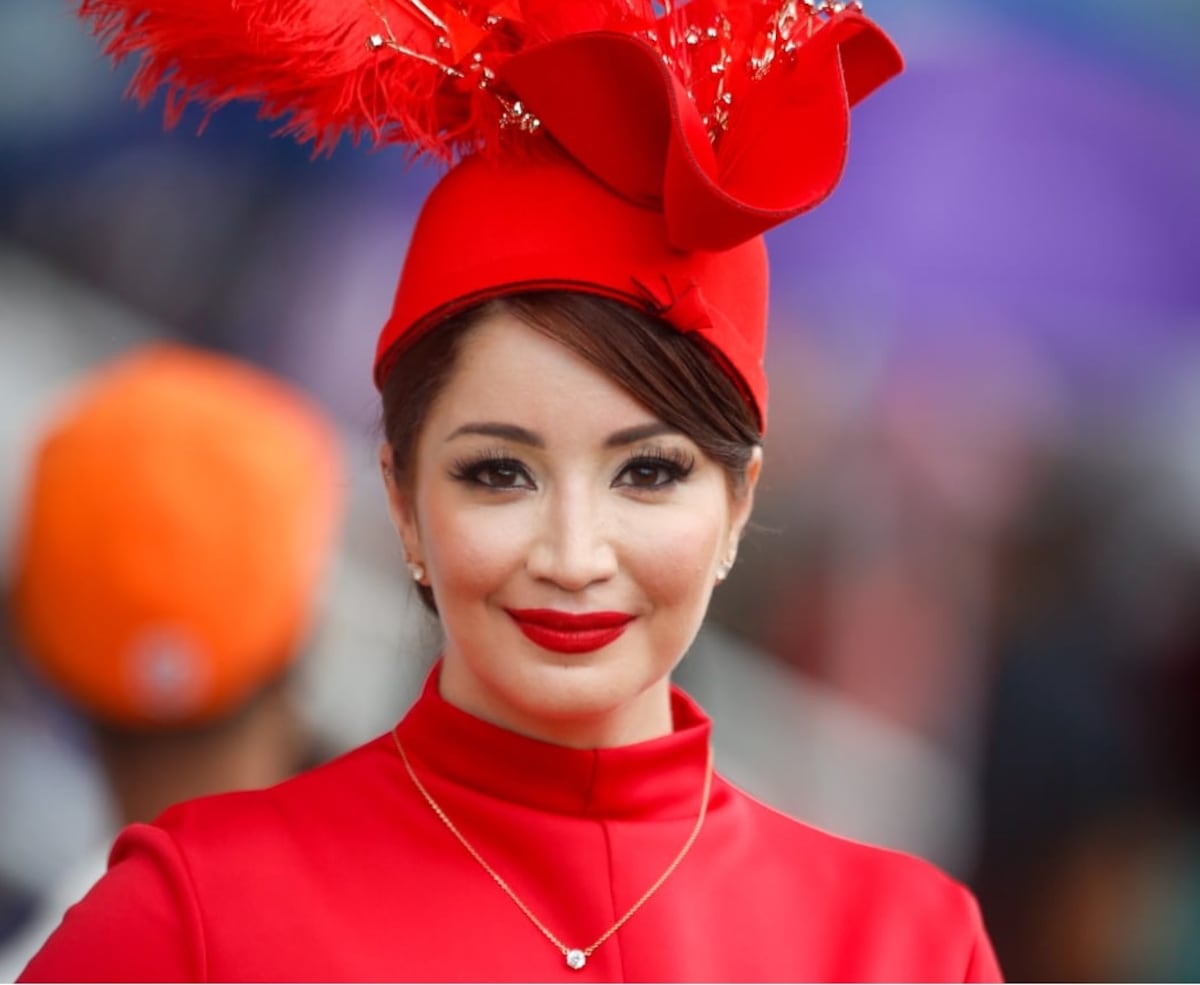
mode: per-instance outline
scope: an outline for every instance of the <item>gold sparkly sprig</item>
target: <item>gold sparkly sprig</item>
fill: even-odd
[[[709,23],[702,24],[689,20],[691,6],[684,0],[657,0],[658,13],[652,25],[633,34],[658,51],[665,65],[676,75],[699,110],[714,146],[729,127],[741,82],[761,82],[780,64],[789,64],[798,49],[830,21],[847,10],[862,12],[862,0],[783,0],[750,42],[735,36],[734,26],[726,12],[717,12]],[[464,62],[454,63],[400,43],[376,0],[366,0],[383,28],[365,40],[370,51],[388,50],[437,68],[449,78],[474,80],[478,89],[491,91],[501,106],[500,126],[531,134],[541,132],[541,124],[535,114],[519,100],[512,99],[495,89],[496,72],[479,49],[471,52]],[[434,34],[433,49],[449,56],[455,50],[449,25],[421,0],[391,0],[417,14]],[[476,26],[483,34],[494,32],[506,19],[492,13]]]
[[[375,0],[367,0],[384,30],[368,36],[367,47],[373,51],[386,49],[435,67],[449,77],[457,79],[473,79],[479,90],[491,90],[502,109],[498,124],[504,129],[515,129],[521,133],[535,134],[541,131],[541,121],[518,100],[510,98],[493,88],[496,77],[494,69],[486,63],[483,53],[474,50],[462,68],[431,55],[413,49],[399,42],[392,29],[385,14],[377,6]],[[406,3],[435,31],[434,46],[436,51],[449,53],[454,50],[449,26],[420,0],[394,0]],[[481,26],[485,33],[495,31],[503,22],[503,18],[494,13],[485,17]]]
[[[714,146],[728,129],[740,83],[743,79],[751,83],[763,81],[777,65],[790,63],[797,50],[827,23],[847,10],[862,12],[862,1],[837,2],[833,0],[783,0],[755,37],[748,41],[738,37],[727,13],[717,12],[707,24],[691,22],[680,32],[674,28],[682,9],[679,3],[663,2],[663,21],[668,22],[668,30],[647,30],[640,36],[659,50],[667,67],[680,79],[693,102],[697,105]]]
[[[463,73],[456,68],[424,53],[405,46],[398,41],[384,12],[380,10],[374,0],[366,0],[383,28],[382,33],[372,33],[366,40],[366,45],[369,50],[376,51],[387,48],[395,52],[435,67],[451,77],[464,78]],[[410,6],[436,30],[441,32],[435,41],[435,46],[440,49],[449,49],[448,26],[423,3],[418,0],[407,0]]]

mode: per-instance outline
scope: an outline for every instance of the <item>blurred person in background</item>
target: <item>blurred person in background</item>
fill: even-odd
[[[1197,807],[1197,723],[1200,671],[1199,566],[1191,513],[1169,508],[1179,480],[1145,459],[1136,473],[1113,463],[1130,459],[1110,456],[1115,435],[1104,448],[1046,463],[1045,477],[996,560],[996,600],[983,779],[986,810],[976,887],[1013,980],[1092,981],[1125,980],[1194,981],[1200,971],[1200,830]]]
[[[176,97],[219,105],[237,94],[257,99],[322,148],[364,130],[458,162],[430,196],[419,221],[374,366],[384,405],[383,479],[409,571],[446,635],[442,656],[417,702],[392,732],[273,790],[193,801],[123,833],[107,873],[28,967],[27,978],[559,980],[565,967],[582,980],[995,979],[999,972],[971,893],[924,861],[831,836],[766,808],[713,772],[709,719],[670,679],[698,631],[714,588],[728,576],[753,505],[765,425],[766,231],[823,201],[842,174],[849,109],[900,70],[899,52],[857,6],[523,4],[486,11],[420,3],[213,6],[210,18],[110,0],[83,3],[114,53],[142,56],[136,87],[146,95],[168,79]]]
[[[338,441],[325,417],[297,391],[239,361],[181,345],[145,345],[97,371],[71,394],[38,445],[25,499],[9,601],[22,653],[35,672],[85,722],[122,825],[151,821],[172,804],[209,793],[270,786],[311,763],[312,750],[289,689],[289,672],[313,626],[318,591],[336,534],[342,493]],[[0,949],[0,980],[13,980],[72,904],[102,875],[109,844],[103,844],[45,898],[21,932]]]

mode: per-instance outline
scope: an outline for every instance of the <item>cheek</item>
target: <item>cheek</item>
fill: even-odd
[[[722,511],[718,501],[709,509],[664,510],[651,517],[627,538],[625,556],[629,571],[647,597],[658,607],[701,603],[708,598],[712,576],[723,541]]]
[[[431,497],[423,510],[422,539],[429,549],[427,556],[432,576],[436,579],[435,588],[450,594],[487,594],[496,588],[523,563],[526,546],[522,531],[528,528],[528,521],[516,514],[518,510],[456,506],[449,502],[450,497]]]

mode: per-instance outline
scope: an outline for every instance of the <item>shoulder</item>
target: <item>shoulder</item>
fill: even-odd
[[[134,824],[121,831],[110,853],[108,871],[81,902],[69,910],[61,925],[27,968],[23,980],[189,981],[217,977],[245,978],[228,966],[229,954],[270,954],[255,942],[295,937],[279,898],[301,907],[313,894],[313,870],[336,873],[346,844],[359,841],[363,818],[376,817],[363,803],[391,780],[381,738],[277,786],[263,790],[223,794],[186,802],[169,809],[151,824]],[[263,979],[279,976],[262,971]]]
[[[209,845],[216,847],[228,844],[228,833],[237,831],[236,843],[251,839],[248,849],[253,850],[255,837],[275,837],[286,830],[298,835],[315,826],[319,828],[348,823],[363,813],[363,801],[374,789],[391,781],[389,750],[385,736],[373,740],[330,761],[269,788],[218,794],[185,802],[168,809],[154,821],[152,827],[163,832],[184,849]]]
[[[155,871],[177,899],[186,899],[207,913],[211,901],[252,903],[254,895],[277,893],[319,865],[333,865],[333,857],[345,857],[345,847],[378,838],[381,802],[386,805],[388,787],[395,787],[382,737],[270,788],[226,793],[190,800],[170,808],[149,824],[133,824],[122,831],[114,844],[109,861],[110,876],[114,871]]]
[[[751,834],[750,841],[763,864],[772,866],[780,882],[791,886],[803,912],[811,912],[830,929],[853,927],[878,957],[902,950],[906,955],[943,954],[949,965],[935,974],[919,964],[913,973],[987,978],[999,975],[976,900],[963,884],[924,859],[899,851],[867,844],[824,831],[773,809],[732,785],[727,785],[733,808]]]
[[[740,823],[751,826],[759,844],[767,844],[775,857],[804,867],[806,878],[843,885],[850,876],[855,884],[878,889],[893,888],[938,896],[955,891],[959,884],[932,863],[905,852],[868,844],[835,834],[788,815],[766,804],[727,781],[722,781]]]

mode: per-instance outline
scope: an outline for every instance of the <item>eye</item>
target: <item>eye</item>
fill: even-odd
[[[513,458],[488,456],[481,458],[455,463],[452,474],[455,479],[466,483],[497,490],[534,489],[535,485],[527,470],[522,463]]]
[[[687,478],[693,467],[692,459],[684,454],[664,453],[640,454],[627,462],[622,468],[613,484],[638,489],[663,489]]]

